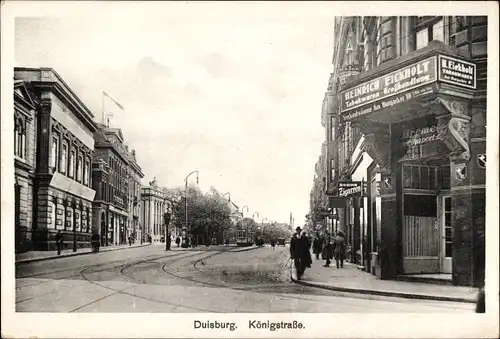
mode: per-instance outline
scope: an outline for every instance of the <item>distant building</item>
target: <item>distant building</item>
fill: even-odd
[[[33,181],[35,165],[36,147],[36,126],[38,102],[26,85],[25,81],[21,80],[14,80],[14,155],[15,175],[14,196],[15,210],[14,214],[15,218],[15,251],[25,251],[31,249],[33,245],[32,240],[33,215],[32,211],[33,203]]]
[[[140,222],[143,228],[145,239],[145,241],[153,243],[159,243],[165,240],[166,233],[164,218],[164,213],[168,212],[172,210],[172,200],[171,202],[165,189],[159,186],[155,178],[148,186],[143,186],[141,189],[141,211]],[[173,230],[169,230],[170,235],[174,234]]]
[[[127,229],[128,235],[132,237],[134,242],[141,242],[142,236],[142,228],[140,220],[141,200],[141,180],[145,176],[137,162],[135,150],[131,150],[129,154],[128,181],[129,191],[129,196],[128,200],[129,204],[128,208],[129,214]]]
[[[21,80],[25,83],[16,82],[19,87],[17,93],[25,99],[18,98],[17,117],[24,115],[25,119],[18,119],[21,128],[18,134],[21,156],[25,155],[27,169],[34,160],[35,171],[33,180],[33,218],[31,248],[38,250],[55,250],[55,234],[60,230],[64,239],[64,248],[83,247],[89,246],[92,227],[92,203],[95,193],[92,187],[90,174],[94,143],[93,134],[97,128],[90,111],[56,72],[50,68],[14,68],[14,80]],[[36,118],[33,123],[36,127],[36,158],[30,149],[34,134],[24,123],[30,121],[29,117]],[[20,201],[29,199],[29,189],[26,191],[26,182],[21,184]],[[28,211],[19,204],[20,217],[27,220],[31,217]],[[20,226],[19,240],[23,239],[29,242],[29,237]],[[26,97],[26,92],[23,88],[28,88],[35,98],[31,100]],[[33,117],[30,110],[33,103],[36,111]],[[18,114],[27,111],[31,114]],[[23,99],[28,102],[19,104]],[[18,159],[17,164],[24,163]],[[24,226],[29,229],[27,222]]]

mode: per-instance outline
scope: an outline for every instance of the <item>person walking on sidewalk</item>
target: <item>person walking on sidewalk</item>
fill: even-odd
[[[55,237],[57,252],[60,256],[63,243],[63,235],[62,235],[60,230],[59,230],[56,235]]]
[[[297,274],[297,279],[300,280],[303,275],[305,271],[306,267],[310,266],[310,260],[309,243],[308,239],[301,234],[301,228],[297,227],[296,232],[292,237],[290,243],[290,252],[291,258],[294,262]]]
[[[320,234],[317,234],[313,242],[313,253],[315,254],[316,258],[316,260],[320,260],[319,256],[322,251],[322,245],[323,247],[322,240],[319,235]]]
[[[333,242],[334,256],[335,254],[336,264],[337,268],[343,268],[343,263],[345,255],[345,239],[343,233],[339,231]]]
[[[326,262],[324,266],[325,267],[329,267],[332,259],[333,259],[333,240],[330,234],[328,233],[327,232],[323,246],[322,253],[322,258],[327,261]]]

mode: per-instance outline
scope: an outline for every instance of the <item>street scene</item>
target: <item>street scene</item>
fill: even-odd
[[[488,16],[336,16],[332,10],[292,16],[248,9],[229,15],[193,10],[201,3],[177,4],[184,9],[128,16],[117,10],[111,15],[71,17],[15,17],[15,64],[13,68],[13,159],[10,179],[1,189],[14,188],[12,197],[1,201],[12,204],[13,222],[1,226],[13,231],[15,270],[15,312],[20,313],[417,313],[486,313],[486,120],[488,41]]]
[[[243,250],[233,247],[216,246],[191,250],[173,248],[167,252],[160,246],[147,246],[96,254],[90,259],[87,255],[27,263],[18,265],[16,280],[16,311],[21,312],[222,312],[365,312],[474,312],[475,303],[465,302],[410,299],[341,292],[295,284],[290,281],[289,247],[278,247],[273,250],[270,246],[247,248]],[[311,269],[311,282],[316,273],[321,273],[323,262],[318,260]],[[357,269],[345,267],[347,271]]]

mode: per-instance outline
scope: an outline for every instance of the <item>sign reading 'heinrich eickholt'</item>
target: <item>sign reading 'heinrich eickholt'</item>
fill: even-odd
[[[476,67],[473,63],[442,55],[430,57],[403,67],[397,70],[345,90],[341,91],[340,110],[343,121],[348,121],[387,108],[391,108],[419,96],[432,92],[433,88],[432,84],[438,81],[448,83],[460,87],[476,89]]]

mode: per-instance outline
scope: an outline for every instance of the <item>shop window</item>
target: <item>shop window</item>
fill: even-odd
[[[403,187],[405,188],[421,190],[435,190],[436,188],[435,178],[436,178],[435,171],[436,173],[436,168],[431,166],[423,165],[414,165],[405,164],[403,167]]]
[[[59,150],[59,141],[58,137],[54,137],[52,140],[51,151],[50,167],[52,167],[55,171],[58,162],[59,156],[58,158]]]
[[[420,49],[425,47],[432,41],[436,40],[440,41],[444,41],[444,32],[445,28],[444,19],[441,17],[417,17],[417,19],[414,31],[415,31],[415,49]]]
[[[450,189],[451,185],[451,179],[450,170],[451,170],[449,165],[444,165],[446,166],[439,167],[438,170],[438,184],[441,190],[446,189]]]
[[[61,173],[66,174],[67,172],[67,158],[68,148],[67,144],[63,144],[60,163],[59,170]]]

